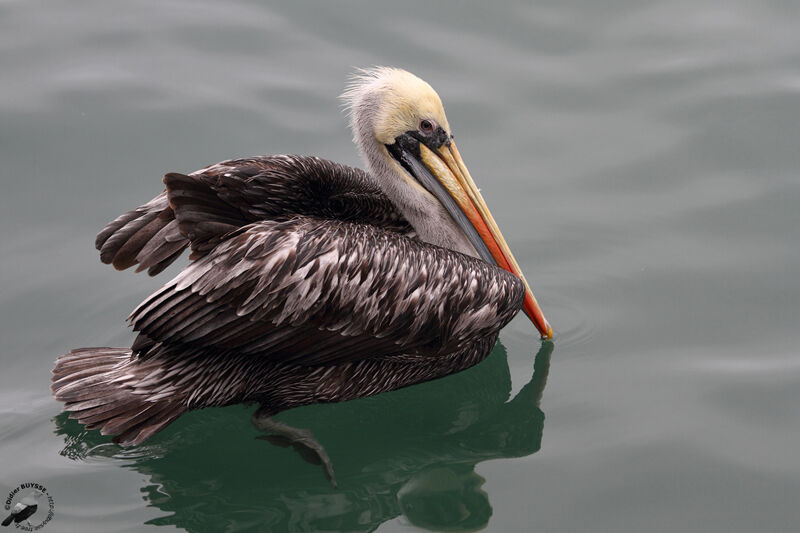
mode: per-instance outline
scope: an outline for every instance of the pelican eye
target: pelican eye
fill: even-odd
[[[427,134],[431,134],[436,130],[437,126],[435,122],[431,120],[427,119],[423,119],[419,125],[419,129],[421,133]]]

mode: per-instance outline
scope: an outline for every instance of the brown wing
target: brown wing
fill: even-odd
[[[148,203],[122,215],[108,224],[97,236],[95,246],[100,252],[101,262],[111,264],[120,271],[138,264],[137,272],[147,268],[150,275],[156,275],[174,261],[188,245],[188,241],[180,232],[172,210],[169,205],[166,190]]]
[[[362,170],[314,157],[294,156],[269,156],[221,162],[188,175],[168,174],[164,179],[169,189],[172,183],[169,199],[166,191],[147,203],[115,219],[98,234],[96,242],[102,261],[122,270],[138,264],[137,272],[147,268],[150,275],[155,275],[171,264],[192,241],[195,255],[201,255],[219,241],[224,229],[231,231],[260,220],[283,220],[299,215],[360,222],[411,235],[413,230],[383,194],[372,183]],[[174,212],[175,207],[183,209],[183,230],[179,225]],[[191,236],[185,233],[190,224],[196,234]],[[200,233],[214,239],[210,241],[199,238]]]
[[[187,351],[228,352],[266,357],[271,360],[310,365],[403,354],[434,355],[451,352],[473,340],[499,331],[521,308],[525,288],[518,278],[487,263],[366,224],[302,217],[279,222],[269,221],[249,225],[230,235],[139,306],[131,316],[132,325],[141,334],[132,347],[142,358],[167,354],[178,356]]]

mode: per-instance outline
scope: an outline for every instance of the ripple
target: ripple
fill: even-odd
[[[142,445],[128,448],[112,443],[103,443],[94,446],[86,450],[86,454],[81,458],[84,462],[91,463],[102,463],[111,460],[134,461],[144,459],[154,459],[162,457],[165,454],[163,448],[157,445]]]
[[[546,307],[543,303],[545,315],[553,327],[554,331],[554,342],[560,355],[565,351],[573,354],[588,352],[587,347],[591,345],[594,338],[601,326],[598,313],[590,313],[586,305],[578,299],[570,298],[563,294],[544,294]],[[510,338],[516,343],[530,341],[531,336],[538,335],[525,314],[520,313],[511,325],[504,330],[503,339]]]

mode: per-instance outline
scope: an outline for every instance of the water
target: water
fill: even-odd
[[[0,495],[26,481],[44,483],[56,506],[49,531],[409,531],[416,530],[702,532],[796,531],[800,520],[799,314],[800,310],[800,149],[800,9],[790,2],[625,2],[456,3],[447,5],[421,2],[265,5],[257,2],[7,1],[0,3],[0,329],[0,460]],[[247,409],[239,407],[191,413],[142,447],[123,450],[63,417],[48,391],[51,363],[65,349],[90,345],[126,345],[133,339],[123,320],[137,303],[177,271],[173,268],[155,279],[102,266],[93,247],[94,234],[110,219],[157,194],[164,171],[187,171],[233,156],[289,152],[313,154],[359,165],[336,97],[354,66],[404,66],[430,82],[441,94],[463,155],[556,331],[555,343],[542,345],[524,317],[511,322],[488,361],[458,376],[366,400],[287,411],[281,419],[313,430],[332,455],[341,489],[333,490],[318,470],[291,451],[256,440]]]

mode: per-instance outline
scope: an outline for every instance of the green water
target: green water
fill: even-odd
[[[380,531],[794,532],[800,528],[800,327],[800,31],[800,6],[789,2],[627,2],[622,0],[513,3],[356,2],[273,6],[259,2],[6,0],[0,11],[0,496],[26,481],[44,484],[55,502],[54,517],[42,531]],[[178,271],[179,264],[155,279],[102,266],[93,247],[94,235],[108,220],[158,194],[166,171],[187,172],[230,157],[277,153],[313,154],[360,166],[337,98],[354,66],[403,66],[430,82],[441,95],[464,158],[557,333],[553,343],[542,344],[524,316],[513,320],[486,362],[460,375],[356,402],[309,407],[281,414],[281,421],[312,429],[332,457],[340,487],[333,490],[319,470],[292,451],[257,440],[245,406],[190,413],[143,446],[123,450],[61,415],[47,388],[54,358],[69,348],[97,345],[126,346],[133,338],[123,321],[134,306]]]

